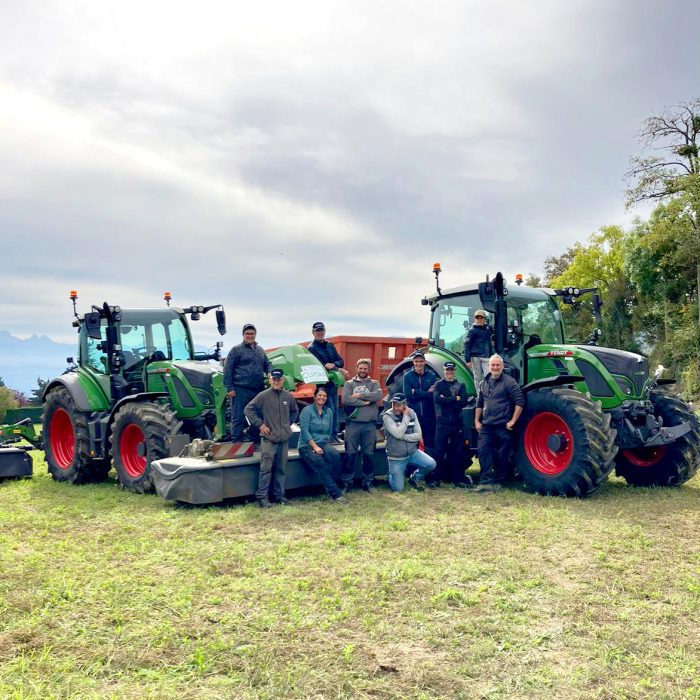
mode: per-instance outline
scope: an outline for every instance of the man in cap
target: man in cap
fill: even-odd
[[[483,378],[489,370],[489,359],[494,351],[491,338],[492,332],[487,323],[487,314],[485,310],[479,308],[474,315],[474,322],[467,334],[464,345],[464,358],[467,365],[472,371],[476,392],[478,396]]]
[[[344,385],[342,395],[344,407],[347,417],[345,433],[345,442],[347,459],[342,475],[345,491],[351,490],[358,451],[362,453],[362,470],[363,490],[372,492],[373,488],[374,470],[373,457],[376,441],[376,424],[378,411],[377,402],[381,400],[381,388],[379,382],[370,378],[371,361],[364,357],[356,362],[357,375]]]
[[[424,353],[419,349],[413,356],[413,368],[405,373],[403,379],[403,393],[407,396],[408,405],[417,415],[421,425],[423,443],[427,453],[432,455],[435,444],[436,420],[434,398],[434,386],[439,379],[438,375],[431,367],[427,365]]]
[[[343,358],[340,355],[332,342],[325,340],[326,331],[325,324],[320,321],[316,321],[312,327],[312,332],[314,340],[309,344],[308,349],[321,363],[328,372],[338,370],[342,370],[346,377],[350,376],[343,370],[344,364]],[[333,412],[333,423],[332,442],[338,442],[337,436],[339,427],[338,418],[338,388],[336,384],[331,381],[325,385],[328,397],[328,406]]]
[[[260,506],[264,508],[270,507],[271,503],[288,504],[285,494],[285,476],[288,448],[288,441],[291,434],[291,424],[296,421],[298,414],[296,402],[291,393],[284,389],[284,371],[280,368],[273,368],[270,372],[270,387],[257,395],[245,408],[245,416],[253,427],[258,428],[262,438],[259,481],[256,497]]]
[[[475,429],[479,431],[478,448],[478,455],[481,471],[479,486],[473,491],[480,493],[489,493],[499,489],[506,478],[508,462],[512,446],[512,431],[523,410],[525,403],[523,392],[515,379],[503,372],[504,364],[501,355],[493,355],[489,361],[489,372],[484,379],[477,401],[475,416]]]
[[[231,417],[231,441],[241,443],[247,422],[244,413],[247,405],[264,387],[264,379],[270,368],[269,360],[263,349],[256,342],[256,327],[250,323],[243,325],[241,343],[231,348],[226,359],[224,371],[224,384],[227,389],[227,394],[232,402]],[[251,441],[259,442],[259,432],[252,426],[249,432]]]
[[[395,492],[404,491],[404,474],[409,473],[408,481],[411,486],[418,490],[425,490],[419,480],[424,480],[427,474],[435,469],[436,463],[431,456],[418,449],[422,434],[420,422],[414,410],[407,406],[407,397],[402,393],[395,393],[391,398],[391,407],[383,413],[383,422],[386,438],[386,453],[388,461],[388,479],[391,490]]]
[[[434,476],[436,482],[444,481],[453,483],[455,487],[464,488],[471,484],[471,478],[465,474],[467,455],[465,446],[464,423],[462,413],[467,397],[466,386],[455,379],[456,365],[453,361],[446,361],[443,366],[444,370],[444,378],[437,382],[433,393],[437,418],[435,448],[435,456],[438,466]]]

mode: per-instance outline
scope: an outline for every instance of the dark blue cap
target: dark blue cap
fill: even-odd
[[[279,379],[284,377],[284,371],[280,368],[273,368],[270,372],[271,377],[275,379]]]
[[[450,369],[454,369],[456,368],[456,364],[454,362],[450,361],[446,361],[443,366],[445,370]]]
[[[391,400],[392,403],[406,403],[407,401],[405,394],[399,392],[392,395]]]
[[[325,330],[325,326],[323,322],[318,321],[313,324],[312,329],[314,331],[316,331]]]
[[[247,323],[243,325],[242,333],[244,333],[249,330],[251,330],[255,332],[257,332],[257,331],[256,327],[252,324],[251,323]]]
[[[413,356],[413,360],[414,359],[418,358],[425,359],[425,356],[423,352],[419,350],[420,351],[415,352]]]

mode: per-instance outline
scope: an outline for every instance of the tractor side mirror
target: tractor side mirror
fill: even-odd
[[[88,336],[93,339],[100,341],[101,337],[100,314],[96,312],[85,313],[84,320]]]
[[[224,309],[217,309],[216,314],[217,328],[220,335],[226,335],[226,322],[225,313]]]

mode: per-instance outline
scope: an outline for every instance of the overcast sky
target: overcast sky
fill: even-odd
[[[2,241],[0,328],[22,337],[41,332],[63,342],[72,339],[69,290],[79,290],[81,310],[106,300],[124,306],[159,306],[167,289],[179,305],[225,303],[229,325],[226,347],[239,340],[242,321],[256,322],[264,346],[309,338],[311,322],[324,319],[330,334],[416,335],[427,330],[427,313],[418,300],[433,289],[432,263],[442,262],[444,287],[477,281],[501,269],[507,276],[541,270],[542,260],[607,224],[626,224],[623,176],[643,119],[669,105],[700,96],[700,53],[697,41],[700,5],[696,0],[417,2],[413,1],[225,2],[51,0],[1,0],[0,9],[0,233]],[[199,343],[214,339],[214,318],[194,328]]]

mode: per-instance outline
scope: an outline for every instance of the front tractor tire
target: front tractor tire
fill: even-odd
[[[126,490],[136,493],[153,493],[154,487],[151,466],[152,462],[167,456],[166,438],[179,432],[183,423],[177,419],[175,413],[165,405],[154,403],[130,403],[118,410],[113,423],[110,437],[112,457],[120,485]]]
[[[650,399],[653,403],[655,416],[663,419],[663,425],[667,427],[678,425],[686,421],[691,424],[691,430],[673,443],[661,446],[620,450],[616,459],[616,474],[623,477],[629,484],[636,486],[657,486],[666,487],[679,486],[692,478],[696,473],[700,464],[700,422],[690,407],[677,396],[664,389],[655,389],[651,394]]]
[[[68,389],[64,387],[57,387],[49,392],[45,400],[42,421],[42,431],[46,460],[49,472],[54,480],[80,484],[104,480],[109,472],[110,466],[109,460],[96,460],[91,457],[89,451],[90,447],[87,416],[76,409],[73,399]]]
[[[592,401],[587,395],[570,388],[561,387],[550,389],[541,389],[528,394],[526,407],[518,436],[516,455],[516,467],[527,488],[542,495],[577,497],[587,497],[597,491],[607,478],[614,464],[616,431],[610,427],[610,416],[603,412],[599,403]]]

